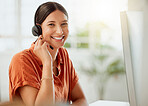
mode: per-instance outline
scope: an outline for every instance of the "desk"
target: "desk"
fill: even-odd
[[[91,106],[130,106],[128,102],[124,102],[116,101],[107,101],[103,100],[99,100],[95,102],[94,102],[88,105]]]

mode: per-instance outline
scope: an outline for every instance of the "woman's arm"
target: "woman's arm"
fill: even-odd
[[[19,88],[19,92],[22,99],[25,104],[25,105],[30,106],[35,106],[33,105],[37,106],[40,105],[38,106],[45,104],[53,104],[54,102],[54,97],[55,99],[54,94],[54,87],[53,80],[49,79],[44,79],[46,80],[42,80],[40,89],[39,90],[35,88],[30,86],[26,86]],[[44,72],[47,71],[49,72],[48,68],[44,66],[43,65],[43,70]]]
[[[75,86],[72,91],[72,106],[88,106],[88,104],[86,100],[85,96],[80,86],[79,81]]]
[[[44,104],[48,105],[50,104],[54,104],[55,101],[54,90],[53,74],[52,67],[52,58],[48,51],[49,44],[42,40],[41,41],[41,37],[40,36],[36,43],[34,48],[34,52],[38,58],[42,61],[43,66],[42,75],[41,85],[39,90],[33,87],[29,86],[25,86],[18,89],[19,91],[19,93],[22,99],[25,104],[25,105],[30,106],[40,106]]]

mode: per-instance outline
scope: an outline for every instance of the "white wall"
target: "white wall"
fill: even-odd
[[[2,52],[4,53],[0,53],[1,58],[0,61],[0,95],[1,99],[0,97],[1,101],[5,101],[9,100],[9,82],[8,71],[9,65],[7,64],[10,64],[10,61],[12,57],[12,54],[8,52]]]
[[[141,79],[142,77],[141,81],[142,79],[141,84],[141,106],[148,106],[148,99],[147,101],[148,95],[148,0],[145,0],[144,11],[144,35],[142,37],[143,41],[142,50],[143,54],[142,59],[142,66],[143,66],[141,70]]]

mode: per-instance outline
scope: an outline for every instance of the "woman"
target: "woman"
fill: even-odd
[[[39,6],[35,14],[35,25],[33,28],[33,34],[35,35],[39,35],[38,39],[32,44],[30,48],[18,53],[15,55],[13,57],[9,67],[9,88],[10,100],[14,101],[12,100],[18,99],[28,106],[33,105],[54,104],[58,102],[59,103],[66,103],[72,101],[72,105],[81,106],[83,105],[86,106],[88,105],[83,92],[78,81],[78,77],[73,66],[71,61],[65,48],[62,47],[69,34],[68,25],[68,15],[66,11],[63,6],[55,2],[46,2]]]

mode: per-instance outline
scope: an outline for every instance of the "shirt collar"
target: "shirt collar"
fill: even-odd
[[[60,47],[57,55],[58,64],[63,64],[63,60],[61,54],[61,49]]]

